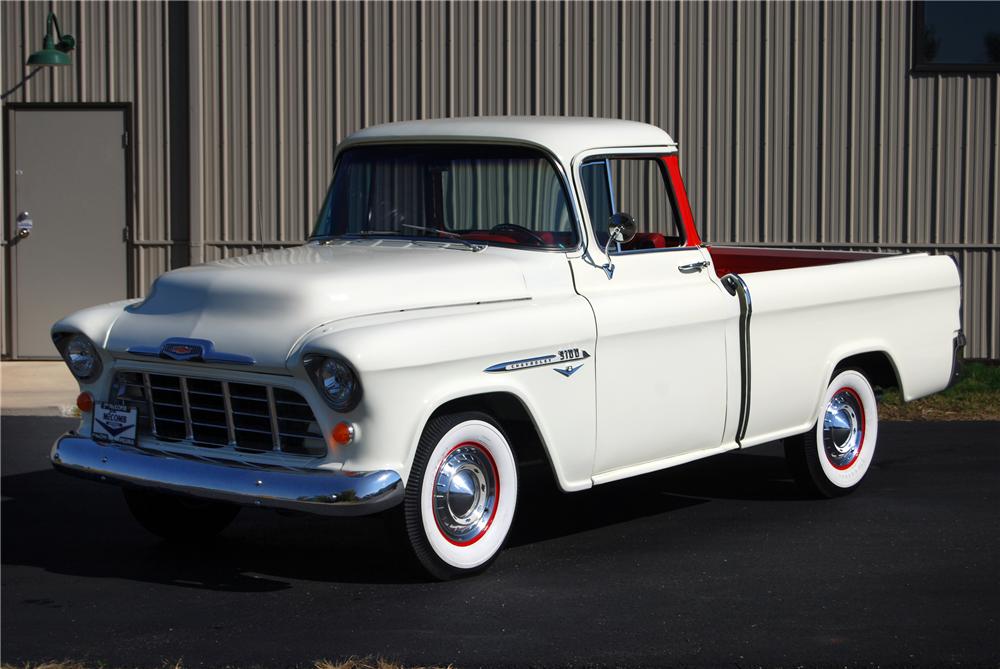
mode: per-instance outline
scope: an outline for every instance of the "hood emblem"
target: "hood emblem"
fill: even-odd
[[[184,362],[193,361],[211,363],[250,365],[256,364],[254,358],[244,355],[220,352],[216,351],[212,340],[181,338],[176,337],[167,339],[158,346],[132,346],[127,349],[128,353],[142,356],[155,357]]]
[[[588,352],[579,348],[569,348],[560,350],[553,354],[498,363],[483,370],[488,373],[509,372],[543,366],[555,365],[578,360],[583,360],[591,356]],[[583,365],[578,365],[555,370],[568,377]]]

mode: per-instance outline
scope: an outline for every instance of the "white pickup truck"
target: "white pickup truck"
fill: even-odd
[[[896,385],[908,401],[944,389],[951,382],[961,346],[959,274],[947,256],[859,254],[708,246],[699,239],[680,174],[677,144],[659,128],[635,122],[572,118],[469,118],[398,123],[369,128],[350,136],[337,148],[334,178],[310,239],[302,246],[170,271],[156,280],[147,299],[92,307],[55,323],[52,338],[80,384],[81,426],[58,440],[50,456],[57,470],[120,484],[137,521],[162,537],[190,540],[219,532],[244,505],[335,515],[393,512],[402,516],[415,555],[434,577],[447,578],[483,570],[498,553],[511,528],[518,502],[518,462],[543,456],[562,491],[576,490],[783,438],[790,465],[802,486],[830,498],[853,490],[866,475],[877,447],[877,389]]]

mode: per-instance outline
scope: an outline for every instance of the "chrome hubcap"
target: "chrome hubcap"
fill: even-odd
[[[846,469],[856,460],[862,447],[864,434],[864,412],[860,398],[856,392],[848,388],[843,388],[834,394],[826,408],[823,423],[823,444],[827,459],[835,468]]]
[[[454,448],[445,458],[438,470],[435,478],[434,511],[437,524],[442,534],[450,541],[457,544],[468,544],[477,540],[489,526],[496,508],[498,485],[498,475],[492,459],[481,446],[470,442]]]

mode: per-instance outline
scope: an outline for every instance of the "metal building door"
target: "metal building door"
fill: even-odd
[[[11,353],[18,358],[58,358],[48,331],[55,321],[79,308],[127,298],[127,231],[128,222],[127,177],[127,108],[118,107],[101,109],[65,107],[53,108],[15,108],[9,112],[8,140],[9,148],[8,238],[11,246]]]

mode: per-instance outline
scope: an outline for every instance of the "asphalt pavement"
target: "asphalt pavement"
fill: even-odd
[[[847,498],[820,501],[801,497],[775,444],[569,495],[550,490],[538,477],[521,498],[511,545],[486,574],[457,582],[431,583],[407,566],[381,518],[320,519],[247,509],[212,546],[190,550],[164,544],[131,521],[118,489],[57,474],[47,465],[48,446],[75,420],[16,416],[2,418],[2,571],[0,661],[14,663],[68,658],[112,666],[153,667],[180,660],[184,666],[308,666],[316,659],[379,655],[409,664],[453,664],[458,667],[543,665],[764,666],[938,665],[999,666],[1000,654],[1000,423],[883,423],[875,463],[863,487]]]

